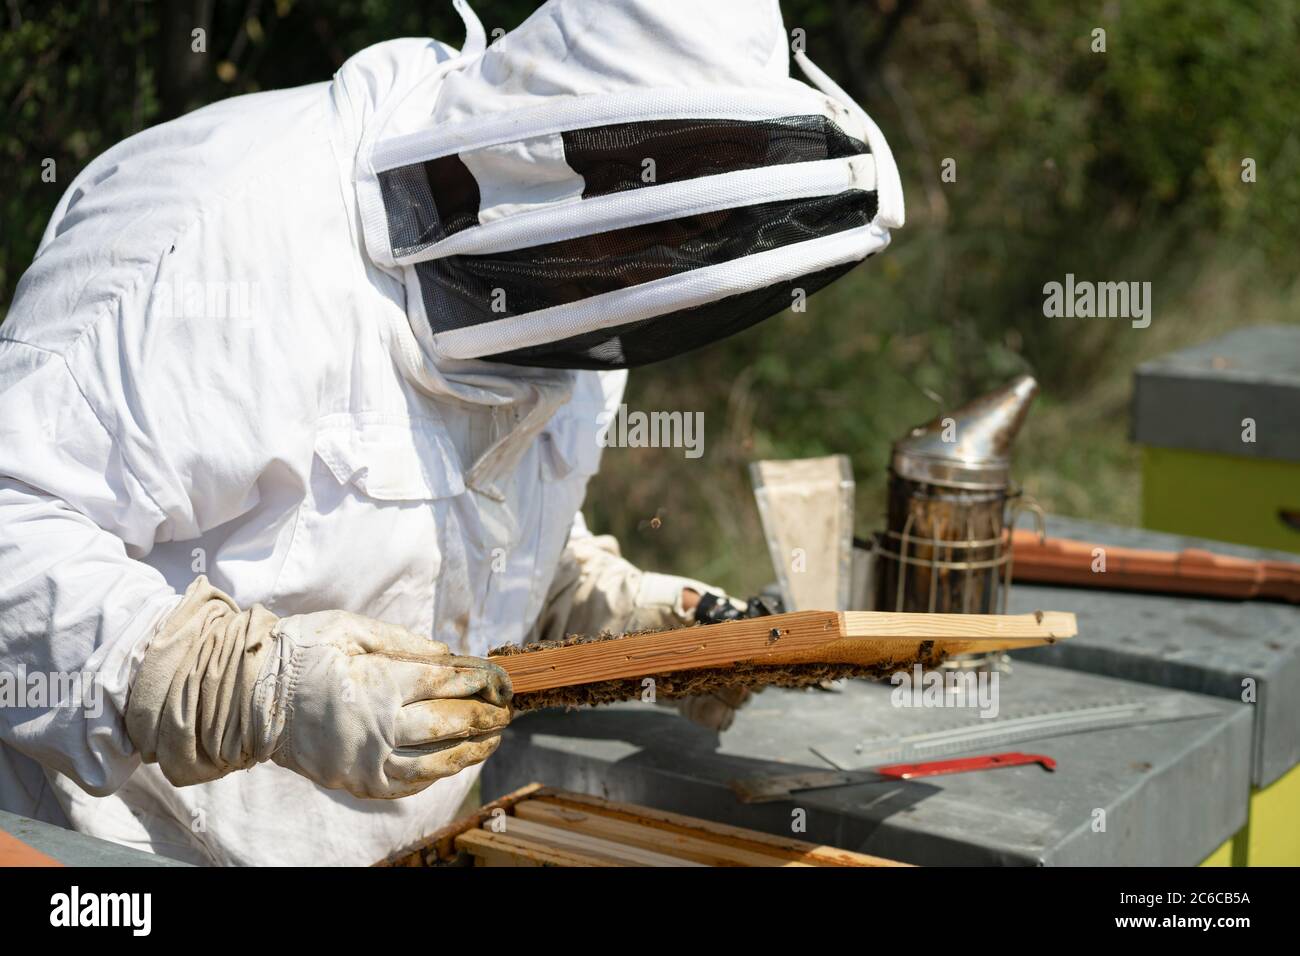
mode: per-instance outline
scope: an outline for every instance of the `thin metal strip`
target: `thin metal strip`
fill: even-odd
[[[1025,741],[1091,731],[1212,716],[1221,713],[1218,709],[1186,697],[1154,698],[1099,703],[1077,708],[1019,712],[1003,717],[970,720],[923,733],[901,736],[867,738],[854,744],[835,742],[809,748],[834,768],[843,771],[861,770],[887,762],[902,762],[958,753]]]

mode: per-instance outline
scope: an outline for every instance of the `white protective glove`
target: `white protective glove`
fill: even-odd
[[[361,798],[394,798],[409,795],[486,758],[496,749],[509,718],[510,683],[505,671],[483,659],[450,656],[447,647],[393,625],[343,611],[326,611],[278,619],[259,605],[243,612],[202,576],[192,584],[179,606],[160,624],[131,687],[126,719],[128,733],[146,762],[157,762],[168,780],[178,786],[204,782],[269,759],[330,789],[343,789]]]
[[[446,645],[419,637],[403,628],[345,612],[325,611],[281,619],[271,634],[278,644],[259,681],[259,695],[269,700],[272,719],[272,761],[331,789],[344,789],[358,797],[391,798],[417,793],[433,782],[486,759],[500,744],[500,732],[509,722],[510,681],[503,670],[483,659],[450,655]]]
[[[690,578],[652,572],[642,572],[627,627],[628,631],[686,626],[695,623],[695,601],[707,593],[722,597],[743,612],[745,604],[734,599],[725,597],[723,590]],[[687,597],[693,593],[694,597],[687,607]]]
[[[754,693],[748,686],[737,686],[725,687],[713,692],[686,697],[672,702],[680,714],[695,723],[708,729],[720,732],[728,729],[734,721],[737,711],[747,704]]]

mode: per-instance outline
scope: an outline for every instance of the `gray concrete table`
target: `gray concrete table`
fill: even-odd
[[[188,866],[188,864],[157,855],[140,851],[47,823],[0,810],[0,829],[6,832],[47,856],[67,866],[160,867]]]
[[[1275,602],[1226,600],[1013,583],[1008,609],[1014,613],[1042,609],[1072,611],[1079,617],[1079,636],[1056,645],[1017,652],[1016,658],[1220,697],[1241,703],[1246,679],[1254,681],[1252,781],[1259,788],[1273,783],[1300,763],[1300,606]],[[1238,557],[1296,560],[1294,555],[1079,520],[1050,517],[1048,535],[1109,545],[1172,551],[1199,547]]]
[[[975,711],[895,707],[889,685],[849,680],[841,692],[764,690],[722,735],[696,727],[663,706],[630,703],[566,712],[555,710],[523,715],[511,725],[497,754],[486,763],[482,778],[484,800],[490,800],[532,781],[790,836],[795,810],[806,812],[806,829],[799,838],[919,864],[1188,865],[1199,863],[1245,823],[1249,795],[1251,711],[1236,703],[1019,661],[1001,680],[998,703],[1004,715],[1065,701],[1074,706],[1120,699],[1188,703],[1206,715],[1194,719],[1092,731],[998,747],[1047,754],[1060,762],[1055,774],[1031,765],[908,781],[873,782],[799,793],[773,804],[740,804],[728,784],[732,780],[832,767],[814,752],[842,751],[868,736],[922,732],[958,719],[981,720]],[[1095,830],[1100,811],[1104,811],[1105,832]]]
[[[1019,584],[1013,584],[1009,609],[1022,612],[1040,608],[1076,612],[1080,635],[1059,645],[1016,652],[1016,658],[1211,695],[1233,702],[1252,715],[1251,765],[1252,795],[1249,827],[1234,839],[1231,856],[1238,865],[1300,865],[1300,606],[1272,601],[1245,601]],[[1298,560],[1296,555],[1143,530],[1053,517],[1048,519],[1048,534],[1106,545],[1174,551],[1195,547],[1252,559]],[[1253,690],[1253,702],[1242,702],[1245,690]]]

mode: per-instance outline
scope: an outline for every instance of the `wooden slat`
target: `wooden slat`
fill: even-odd
[[[811,864],[753,850],[672,830],[634,823],[545,800],[538,799],[523,802],[515,809],[517,817],[614,841],[618,843],[671,853],[671,855],[711,866],[778,867],[805,867]]]
[[[1068,612],[1040,611],[1017,615],[864,611],[841,611],[843,633],[846,638],[869,638],[902,637],[930,639],[976,639],[1036,640],[1071,637],[1077,633],[1075,616]]]
[[[990,652],[1050,643],[1076,634],[1074,615],[1060,612],[1040,612],[1024,615],[926,614],[885,612],[813,612],[792,613],[625,637],[492,658],[509,673],[515,693],[747,662],[772,665],[815,663],[843,663],[870,666],[906,666],[929,657],[974,652]]]
[[[909,865],[887,859],[760,832],[644,806],[611,801],[590,795],[544,787],[536,792],[536,798],[637,824],[690,835],[817,866],[884,867],[900,867]]]
[[[564,811],[580,811],[592,818],[573,828],[604,841],[616,835],[609,823],[630,825],[637,831],[635,839],[621,839],[620,857],[636,849],[671,850],[678,866],[707,862],[691,851],[699,849],[693,841],[708,844],[708,852],[747,865],[745,854],[787,865],[895,867],[907,864],[641,806],[605,800],[599,797],[530,784],[439,830],[419,847],[389,857],[387,865],[425,866],[472,862],[478,865],[517,866],[603,866],[632,865],[575,846],[572,833],[561,836],[564,847],[525,837],[520,827],[543,822],[533,818],[538,811],[523,809],[537,801]],[[509,815],[504,834],[490,830],[494,809],[503,809]],[[554,819],[544,825],[563,831]]]
[[[456,838],[467,829],[477,828],[499,808],[507,812],[518,802],[543,789],[540,783],[531,783],[478,808],[470,813],[455,820],[421,840],[417,845],[396,852],[374,865],[385,867],[423,867],[447,864],[455,861],[457,855]]]
[[[607,867],[619,865],[604,858],[516,839],[507,834],[495,833],[480,829],[470,829],[455,838],[457,849],[474,856],[476,865],[491,866],[539,867],[545,866],[580,867],[586,866]]]
[[[575,852],[585,855],[603,858],[617,865],[660,867],[690,867],[704,864],[680,857],[579,832],[549,825],[519,816],[517,807],[515,816],[507,820],[505,832],[512,840],[551,847],[566,852]]]

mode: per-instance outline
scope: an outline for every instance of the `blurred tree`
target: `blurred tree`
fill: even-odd
[[[464,29],[449,2],[414,3],[391,0],[7,0],[0,19],[0,154],[6,170],[6,186],[0,204],[0,317],[34,252],[52,210],[77,173],[94,157],[128,135],[227,96],[327,80],[349,56],[371,44],[402,36],[433,36],[458,46]],[[486,28],[512,29],[537,6],[530,0],[490,0],[474,5]],[[54,160],[54,180],[50,181],[46,160]]]
[[[1204,277],[1223,274],[1222,262],[1255,263],[1270,283],[1292,283],[1295,237],[1300,234],[1300,139],[1293,114],[1300,81],[1300,7],[1289,0],[1016,0],[783,0],[786,25],[813,58],[853,93],[887,133],[904,177],[910,219],[891,250],[809,300],[806,314],[786,314],[690,358],[634,374],[629,402],[644,408],[701,409],[707,414],[711,482],[699,483],[680,461],[650,449],[607,457],[605,482],[618,493],[592,496],[597,523],[624,536],[645,560],[681,559],[700,576],[729,573],[726,555],[758,542],[753,515],[737,517],[737,496],[746,497],[743,464],[755,456],[853,452],[864,504],[874,499],[889,441],[904,428],[1028,368],[1046,384],[1040,419],[1059,423],[1060,435],[1041,435],[1048,503],[1066,510],[1133,516],[1111,475],[1125,473],[1122,415],[1130,357],[1162,333],[1137,337],[1124,322],[1043,320],[1042,285],[1071,272],[1082,278],[1153,281],[1160,314],[1195,309],[1197,296],[1222,295]],[[0,17],[0,149],[6,184],[0,199],[0,316],[61,194],[92,157],[138,130],[222,97],[325,80],[352,54],[370,44],[399,36],[430,35],[458,45],[463,31],[450,3],[389,0],[6,0]],[[482,0],[473,4],[488,30],[514,28],[536,5],[530,0]],[[1076,447],[1080,418],[1052,417],[1063,402],[1103,420],[1100,462]],[[642,518],[664,513],[651,537]],[[1249,161],[1256,181],[1242,180]]]

